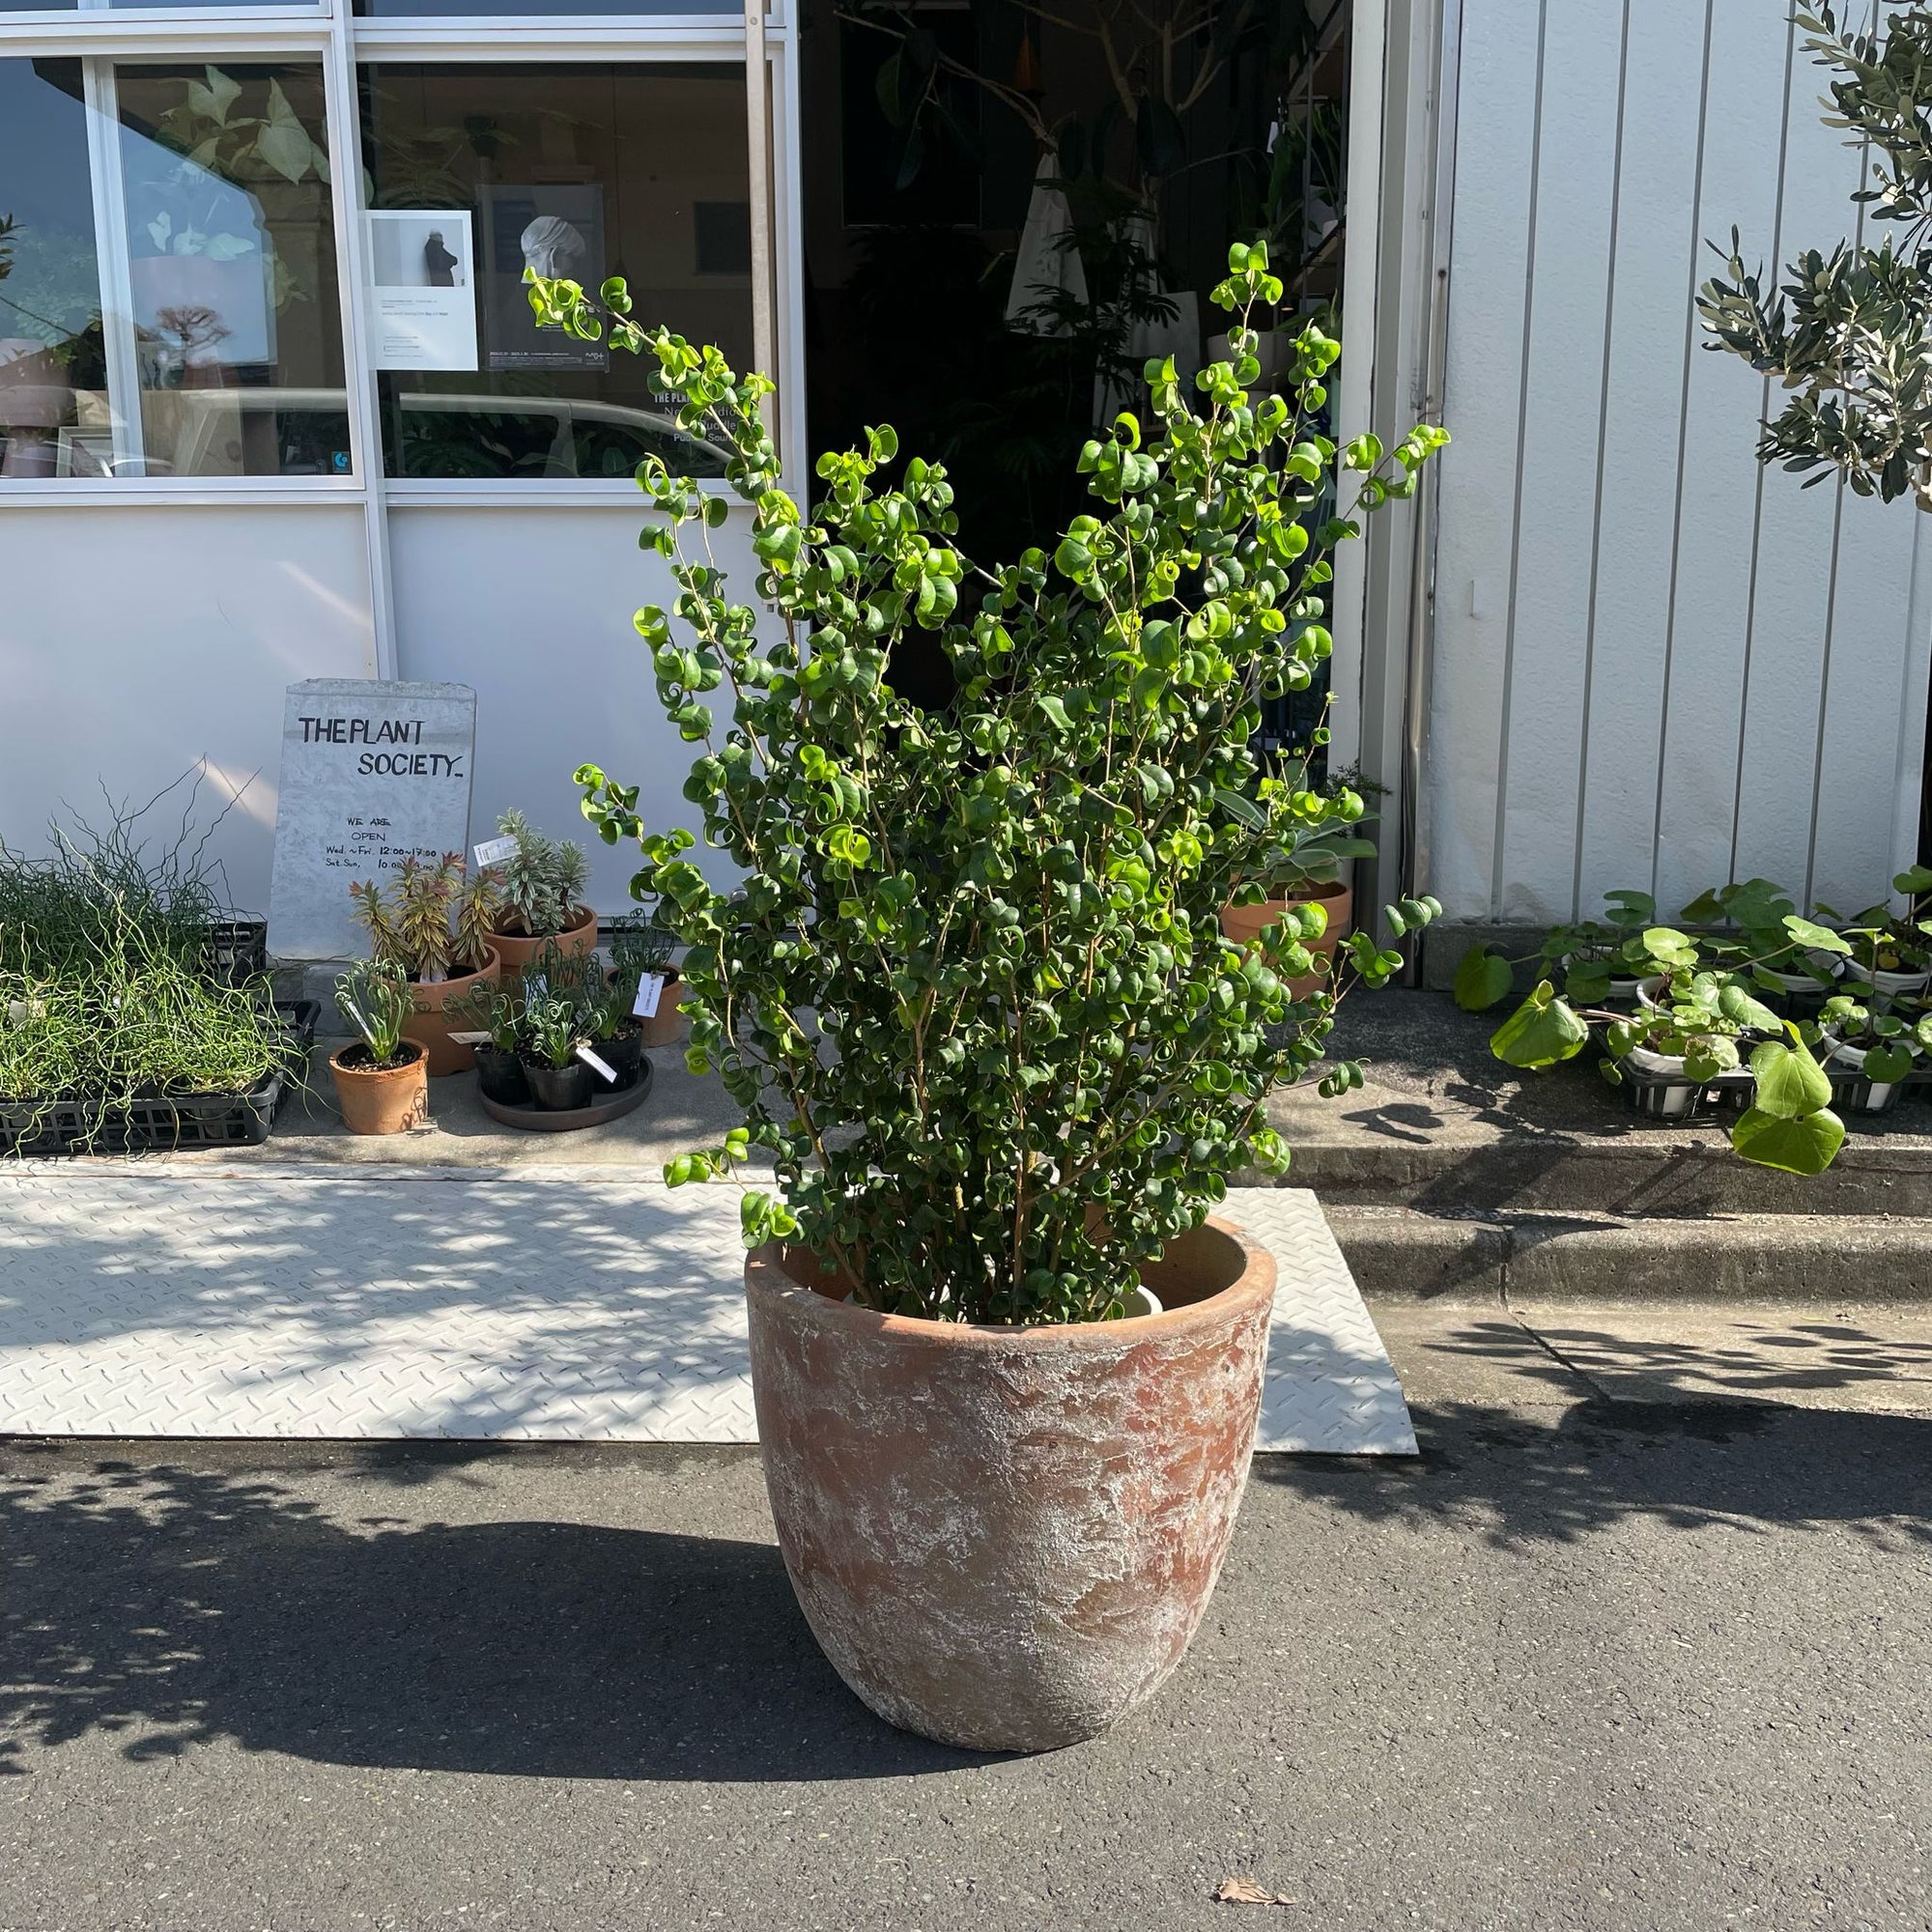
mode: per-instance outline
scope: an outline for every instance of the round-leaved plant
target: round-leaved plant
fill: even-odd
[[[898,453],[890,429],[816,464],[822,498],[808,512],[781,489],[762,376],[736,377],[717,351],[632,322],[626,290],[531,279],[538,319],[654,357],[685,429],[730,449],[729,485],[753,508],[753,601],[736,601],[708,545],[727,503],[648,462],[639,474],[658,511],[641,541],[669,559],[677,600],[637,613],[666,714],[696,752],[685,791],[702,837],[742,880],[720,890],[692,860],[693,832],[641,824],[636,787],[583,767],[584,812],[608,841],[636,837],[644,858],[633,887],[679,933],[693,1070],[717,1070],[747,1119],[721,1146],[668,1163],[671,1182],[706,1179],[768,1150],[779,1188],[746,1196],[746,1239],[796,1239],[841,1270],[862,1305],[941,1319],[1021,1325],[1119,1315],[1143,1264],[1207,1214],[1236,1169],[1287,1167],[1264,1103],[1321,1064],[1336,997],[1350,983],[1384,984],[1402,961],[1366,933],[1349,938],[1330,981],[1296,999],[1289,982],[1319,972],[1320,906],[1290,907],[1244,949],[1223,939],[1218,914],[1318,873],[1365,810],[1353,791],[1328,797],[1267,772],[1255,747],[1264,698],[1309,686],[1332,643],[1324,622],[1333,546],[1359,533],[1359,514],[1409,494],[1445,433],[1420,425],[1391,448],[1368,434],[1339,447],[1320,432],[1338,344],[1311,326],[1295,343],[1288,394],[1263,391],[1249,311],[1282,296],[1262,250],[1236,246],[1216,301],[1237,315],[1232,357],[1185,384],[1170,360],[1149,363],[1150,425],[1124,414],[1080,457],[1094,505],[1052,543],[995,569],[968,560],[942,467]],[[957,684],[944,711],[922,710],[893,689],[894,650],[918,631],[937,638]],[[1396,935],[1432,918],[1432,901],[1406,900],[1386,914]],[[1321,1077],[1331,1094],[1360,1084],[1357,1067],[1329,1063]],[[1354,482],[1345,513],[1334,511],[1337,477]]]

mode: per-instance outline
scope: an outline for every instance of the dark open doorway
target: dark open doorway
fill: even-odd
[[[945,461],[956,489],[964,549],[981,562],[1004,560],[1058,532],[1083,502],[1073,463],[1095,424],[1144,401],[1138,370],[1150,354],[1174,354],[1183,369],[1199,368],[1227,319],[1208,301],[1233,242],[1265,237],[1288,288],[1283,319],[1339,303],[1345,212],[1349,0],[806,0],[801,61],[809,422],[813,447],[845,446],[869,423],[893,422],[905,451]]]

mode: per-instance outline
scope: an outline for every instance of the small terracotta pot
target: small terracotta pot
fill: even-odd
[[[681,975],[675,966],[667,966],[664,970],[665,983],[660,995],[657,1013],[649,1017],[639,1016],[635,1022],[639,1031],[641,1046],[648,1048],[673,1045],[682,1040],[688,1030],[688,1018],[679,1011],[677,1004],[681,994]],[[607,974],[607,982],[614,986],[620,977],[614,970]]]
[[[498,982],[502,964],[497,949],[486,948],[486,965],[474,973],[453,977],[440,982],[411,982],[416,1014],[405,1027],[405,1037],[425,1046],[428,1054],[428,1074],[438,1078],[471,1068],[475,1063],[473,1047],[451,1040],[448,1036],[453,1024],[459,1032],[468,1029],[445,1013],[447,1006],[480,984]]]
[[[502,979],[506,984],[516,983],[539,952],[553,945],[567,958],[594,953],[597,941],[597,914],[589,907],[579,907],[576,923],[560,933],[534,938],[527,935],[496,931],[491,942],[500,956]]]
[[[853,1692],[888,1721],[943,1742],[980,1750],[1046,1750],[1091,1738],[1149,1698],[1179,1663],[1205,1611],[1230,1541],[1253,1449],[1275,1278],[1274,1261],[1230,1225],[1212,1220],[1178,1240],[1146,1275],[1166,1312],[1115,1321],[1031,1328],[975,1326],[882,1315],[831,1298],[848,1289],[799,1253],[768,1244],[746,1261],[751,1350],[759,1440],[780,1545],[798,1601],[820,1645]]]
[[[359,1040],[334,1052],[328,1061],[345,1126],[353,1133],[377,1135],[400,1133],[424,1122],[428,1113],[428,1052],[420,1041],[405,1041],[407,1061],[387,1068],[370,1064],[368,1046]],[[363,1064],[355,1064],[358,1054]]]
[[[1237,945],[1250,945],[1266,925],[1278,919],[1289,907],[1314,903],[1322,905],[1328,922],[1321,937],[1307,943],[1309,950],[1329,961],[1330,975],[1311,975],[1288,981],[1291,996],[1299,1000],[1329,984],[1339,942],[1350,931],[1352,916],[1352,891],[1347,883],[1308,884],[1282,897],[1248,905],[1228,905],[1219,916],[1223,936]]]

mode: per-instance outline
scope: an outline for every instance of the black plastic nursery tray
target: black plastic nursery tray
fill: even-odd
[[[86,1153],[113,1154],[261,1145],[268,1139],[276,1111],[304,1070],[321,1013],[318,1002],[276,1003],[291,1037],[284,1062],[251,1094],[159,1095],[140,1098],[103,1114],[97,1103],[81,1098],[30,1098],[0,1101],[0,1152],[20,1157],[53,1157]]]
[[[234,985],[267,973],[267,922],[240,921],[217,923],[210,928],[205,958],[206,970],[218,983]]]
[[[610,1091],[582,1109],[546,1110],[529,1101],[519,1103],[499,1101],[479,1092],[478,1098],[487,1116],[502,1124],[526,1131],[562,1132],[601,1125],[629,1114],[641,1104],[653,1085],[654,1067],[650,1060],[643,1060],[634,1080]]]

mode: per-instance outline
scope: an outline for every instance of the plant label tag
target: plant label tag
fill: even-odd
[[[472,1047],[488,1044],[491,1039],[491,1034],[486,1030],[450,1031],[446,1037],[454,1044]]]
[[[526,999],[530,1001],[540,1000],[548,997],[547,976],[540,973],[532,973],[526,976],[524,983]]]
[[[633,1009],[633,1016],[648,1018],[656,1016],[666,982],[665,974],[646,972],[640,976],[638,991]]]
[[[585,1043],[579,1043],[575,1049],[576,1057],[594,1070],[608,1083],[615,1085],[618,1077],[616,1071]]]
[[[517,851],[517,841],[514,838],[505,837],[480,842],[473,847],[474,862],[480,869],[501,863]]]

